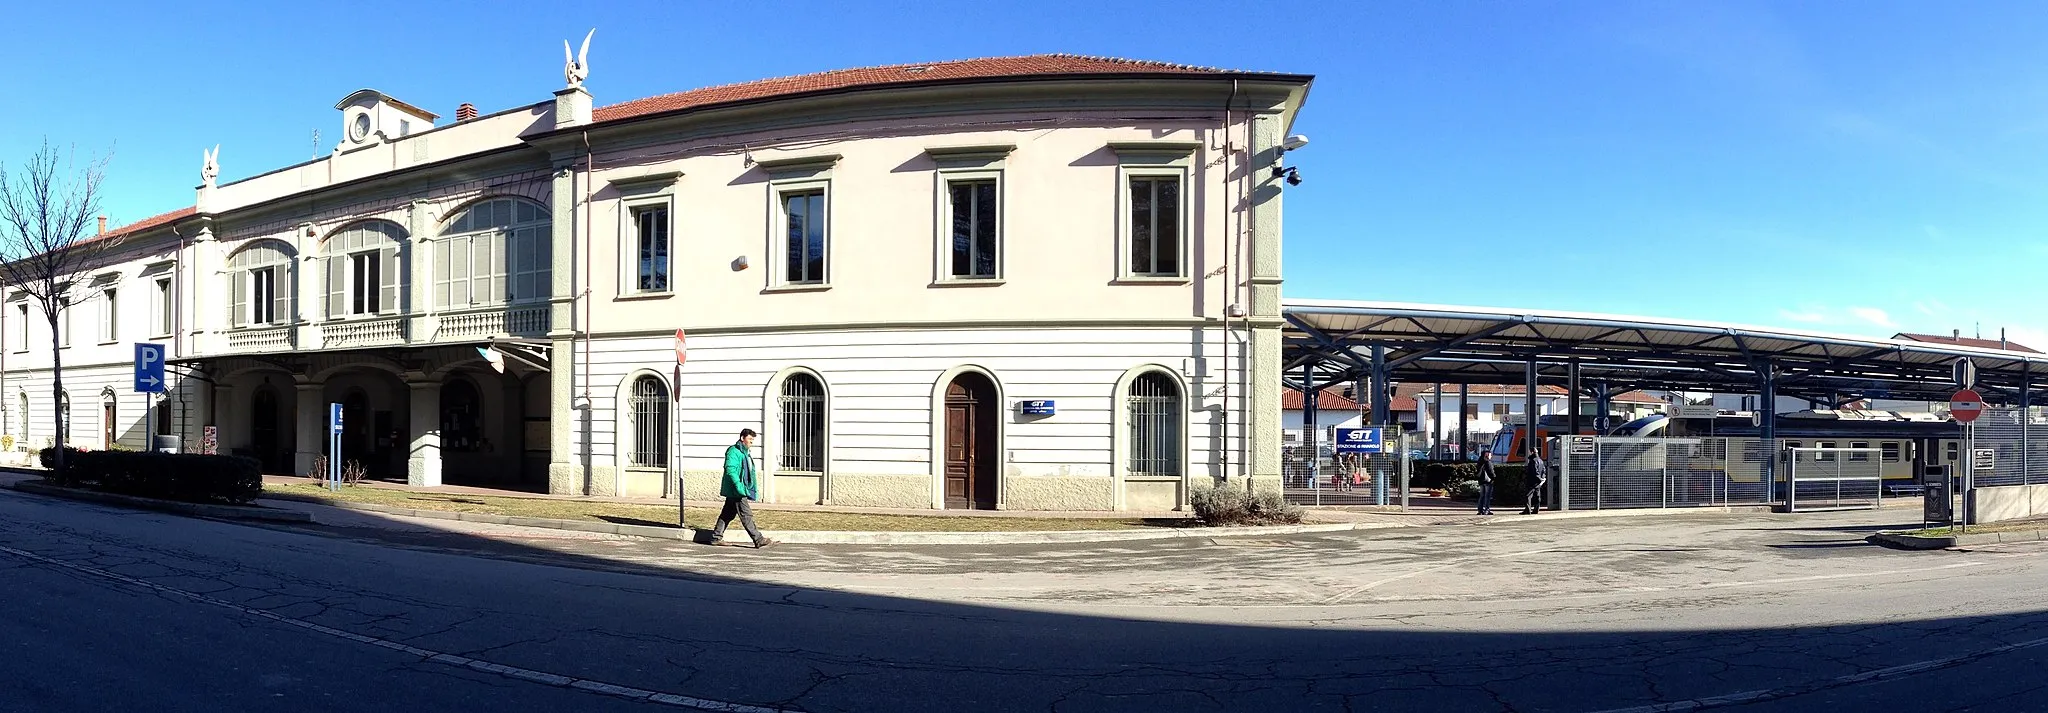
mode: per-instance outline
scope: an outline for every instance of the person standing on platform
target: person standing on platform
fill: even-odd
[[[1491,504],[1494,491],[1495,468],[1489,451],[1481,450],[1479,456],[1477,471],[1479,490],[1477,515],[1492,515]]]
[[[1548,477],[1548,468],[1539,448],[1531,450],[1526,460],[1527,466],[1525,479],[1528,487],[1523,514],[1537,514],[1542,509],[1544,492]]]

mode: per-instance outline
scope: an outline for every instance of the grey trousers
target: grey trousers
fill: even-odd
[[[715,543],[722,540],[728,525],[736,516],[754,543],[758,544],[765,539],[756,526],[752,513],[749,499],[741,497],[727,497],[710,539]]]

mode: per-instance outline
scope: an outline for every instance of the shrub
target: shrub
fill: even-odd
[[[1241,488],[1225,485],[1214,487],[1199,487],[1190,492],[1190,504],[1198,520],[1210,526],[1243,525],[1295,524],[1301,523],[1304,512],[1300,506],[1287,502],[1280,492],[1271,490],[1249,493]]]
[[[58,482],[110,492],[156,498],[197,502],[248,503],[261,494],[260,463],[253,459],[234,456],[125,451],[77,451],[66,455],[68,467]],[[52,462],[55,456],[50,448],[38,455],[46,463]]]

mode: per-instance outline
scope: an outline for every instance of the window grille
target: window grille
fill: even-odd
[[[822,473],[824,464],[825,398],[823,388],[815,378],[807,374],[793,374],[784,381],[780,402],[781,424],[781,469],[787,471]]]
[[[1140,476],[1180,476],[1182,472],[1181,396],[1177,387],[1165,374],[1150,372],[1137,377],[1128,389],[1127,402],[1130,433],[1129,474]]]
[[[654,376],[642,376],[636,381],[628,404],[632,419],[633,440],[629,463],[632,468],[666,468],[668,460],[668,418],[669,398],[666,386]]]

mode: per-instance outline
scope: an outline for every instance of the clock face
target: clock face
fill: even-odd
[[[349,128],[351,139],[358,142],[364,140],[370,132],[371,128],[371,117],[366,113],[361,113],[356,115]]]

